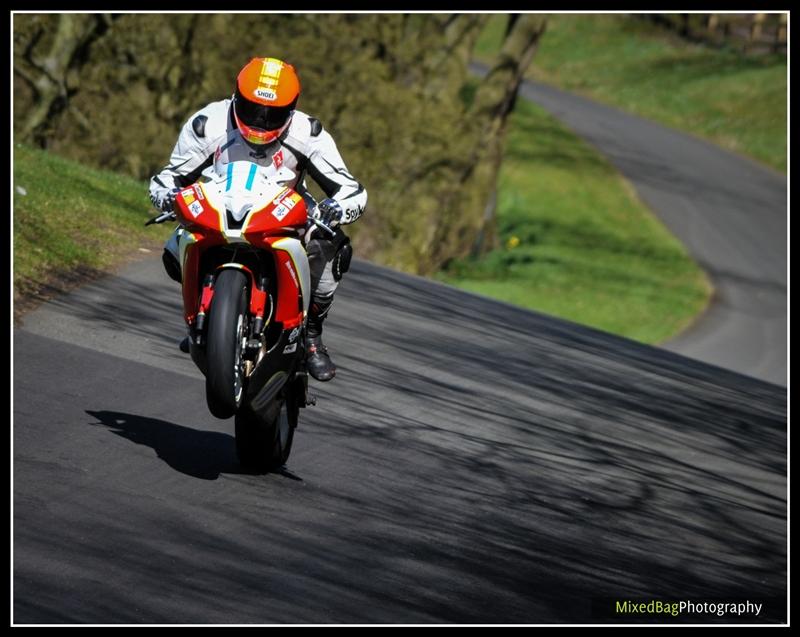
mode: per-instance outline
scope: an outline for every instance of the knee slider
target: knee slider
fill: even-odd
[[[332,273],[335,281],[340,281],[344,273],[346,273],[349,269],[353,252],[351,244],[348,238],[339,248],[332,262]]]
[[[182,277],[180,264],[173,254],[165,248],[162,254],[162,261],[166,272],[170,278],[179,283],[182,283]]]

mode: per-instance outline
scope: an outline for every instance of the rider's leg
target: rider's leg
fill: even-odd
[[[339,229],[334,237],[317,236],[322,232],[315,231],[315,237],[310,240],[307,247],[311,272],[311,285],[312,293],[307,324],[306,343],[307,357],[306,362],[309,373],[317,380],[324,381],[332,379],[337,371],[322,340],[323,324],[328,315],[334,300],[334,295],[342,276],[349,268],[351,250],[347,236]]]
[[[183,232],[182,227],[178,226],[170,236],[165,245],[162,255],[162,262],[167,275],[176,282],[180,283],[182,279],[179,252],[179,240]]]

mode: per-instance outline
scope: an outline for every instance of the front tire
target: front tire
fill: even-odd
[[[206,389],[207,404],[212,414],[217,418],[226,419],[234,415],[241,406],[245,394],[243,362],[244,342],[247,335],[248,313],[248,283],[246,275],[239,270],[225,269],[217,277],[214,287],[214,293],[208,318],[206,353],[207,358]]]

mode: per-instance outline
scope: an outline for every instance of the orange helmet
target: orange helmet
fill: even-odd
[[[235,122],[244,139],[251,144],[259,146],[270,143],[286,130],[289,124],[300,93],[300,84],[294,66],[274,58],[254,58],[243,67],[238,76],[233,105]]]

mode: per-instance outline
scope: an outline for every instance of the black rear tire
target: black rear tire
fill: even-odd
[[[260,416],[252,411],[248,405],[236,412],[235,423],[235,435],[237,455],[244,469],[258,473],[264,473],[280,469],[287,461],[292,447],[294,431],[297,421],[299,410],[295,400],[291,399],[276,399],[264,415]]]
[[[243,342],[247,334],[248,310],[248,297],[247,276],[241,270],[225,269],[217,277],[214,287],[214,293],[208,317],[206,351],[207,360],[206,383],[206,396],[209,409],[215,417],[224,419],[232,417],[240,407],[245,394],[243,366],[242,367]]]

